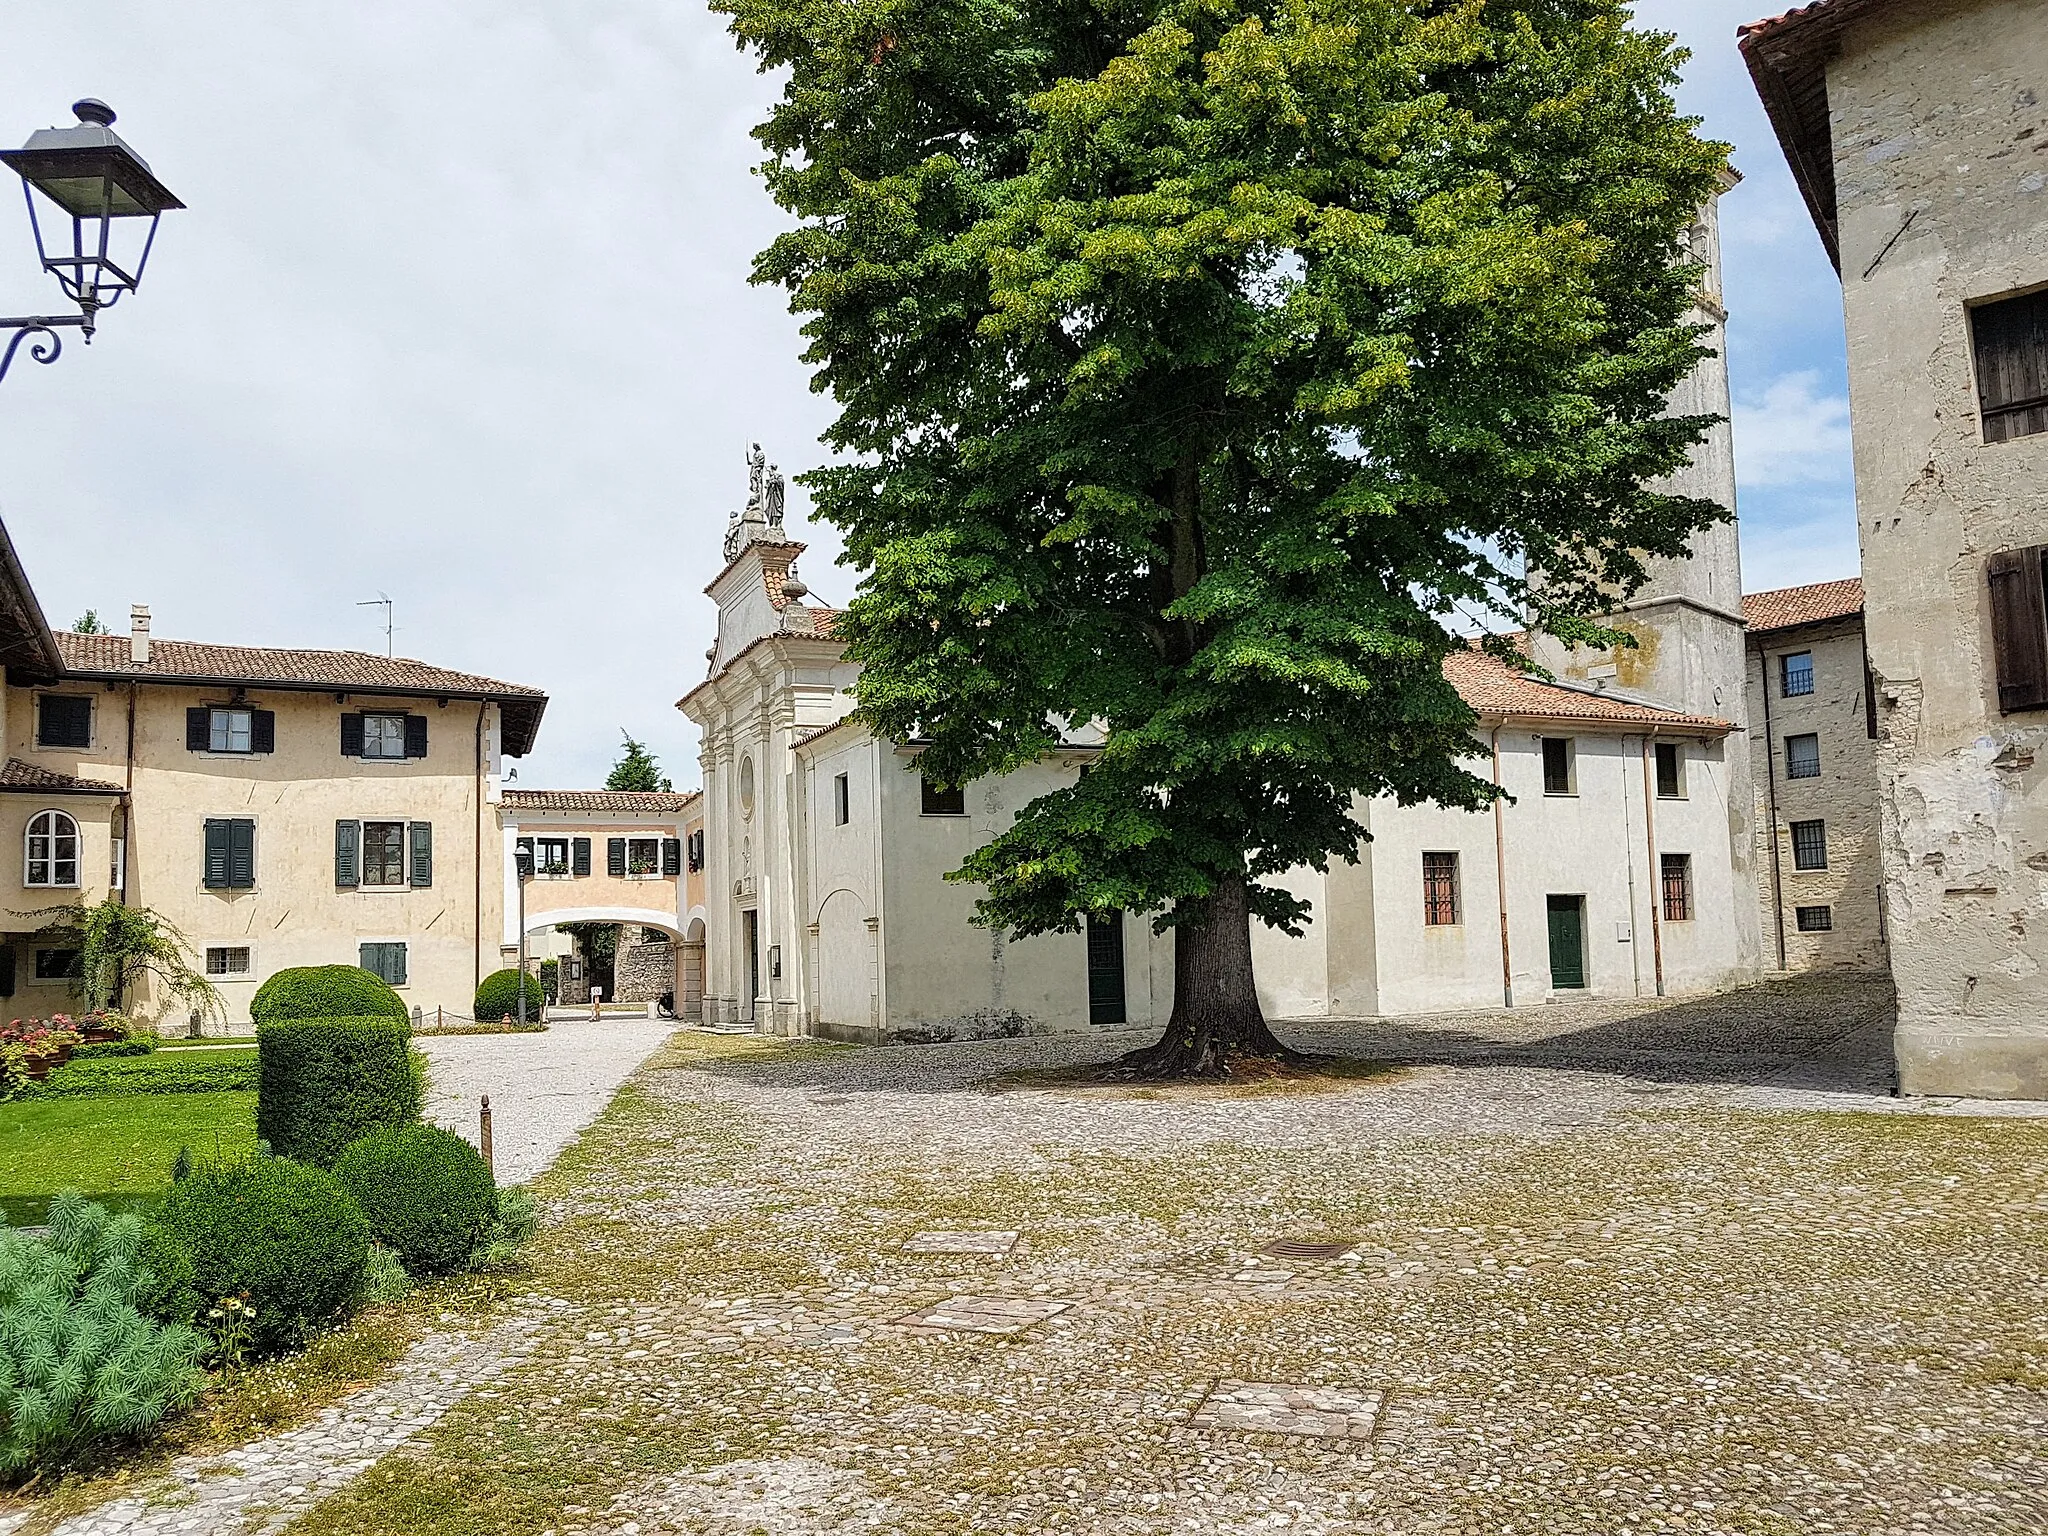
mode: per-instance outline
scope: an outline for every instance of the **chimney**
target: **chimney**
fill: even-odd
[[[135,604],[131,606],[130,627],[130,662],[136,665],[147,665],[150,660],[150,613],[147,605]]]

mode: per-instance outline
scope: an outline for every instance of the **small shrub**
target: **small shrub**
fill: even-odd
[[[72,1054],[72,1062],[98,1059],[144,1056],[152,1054],[158,1047],[153,1035],[139,1034],[118,1041],[85,1043],[75,1048]]]
[[[190,1252],[198,1295],[207,1306],[224,1297],[245,1297],[256,1310],[248,1344],[251,1355],[271,1354],[300,1343],[309,1333],[343,1319],[360,1289],[370,1249],[369,1229],[361,1211],[331,1174],[284,1158],[259,1157],[198,1167],[171,1190],[162,1207],[162,1221]]]
[[[559,1000],[560,965],[558,959],[543,959],[538,968],[538,978],[546,1004],[555,1005]]]
[[[411,1047],[408,1023],[380,1018],[338,1018],[265,1022],[258,1027],[259,1075],[257,1133],[277,1154],[325,1168],[351,1143],[379,1128],[417,1121],[423,1097],[423,1076]]]
[[[72,1061],[54,1070],[44,1082],[27,1086],[20,1096],[33,1099],[80,1098],[114,1095],[254,1091],[258,1086],[258,1059],[255,1051],[211,1051],[207,1052],[164,1052],[151,1056],[86,1059],[75,1053]]]
[[[393,1250],[410,1274],[423,1277],[451,1273],[465,1267],[488,1239],[500,1206],[491,1174],[477,1151],[461,1138],[433,1126],[409,1125],[376,1131],[348,1148],[335,1164],[335,1176],[363,1210],[375,1239]]]
[[[89,1441],[142,1434],[195,1397],[203,1380],[196,1364],[203,1342],[191,1328],[154,1323],[137,1306],[150,1278],[143,1259],[144,1223],[134,1215],[115,1216],[74,1194],[53,1201],[47,1241],[0,1229],[0,1478],[12,1479],[48,1465]]]
[[[287,968],[277,972],[261,985],[251,1003],[251,1019],[256,1023],[297,1019],[376,1018],[409,1019],[409,1010],[396,991],[380,978],[356,965]]]
[[[506,968],[488,975],[476,990],[472,1014],[479,1022],[497,1022],[509,1016],[516,1021],[519,1016],[519,972],[514,968]],[[541,1020],[544,1008],[544,996],[541,982],[529,973],[525,978],[526,1018],[531,1021]]]
[[[494,1274],[516,1273],[525,1267],[519,1251],[539,1227],[539,1210],[531,1195],[522,1187],[514,1186],[499,1190],[496,1215],[488,1240],[471,1261],[471,1269],[477,1273]]]
[[[361,1308],[385,1305],[403,1298],[412,1288],[413,1283],[396,1254],[380,1243],[373,1243],[355,1304]]]
[[[167,1324],[192,1324],[202,1301],[196,1287],[192,1255],[181,1239],[158,1220],[145,1219],[137,1257],[145,1276],[134,1303],[143,1314]]]

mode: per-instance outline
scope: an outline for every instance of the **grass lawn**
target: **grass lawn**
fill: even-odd
[[[75,1189],[116,1208],[152,1203],[167,1188],[170,1165],[180,1146],[190,1146],[196,1156],[254,1151],[255,1092],[120,1094],[100,1097],[0,1102],[0,1210],[11,1225],[41,1224],[51,1195]]]

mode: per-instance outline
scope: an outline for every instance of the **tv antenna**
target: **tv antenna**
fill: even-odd
[[[393,655],[393,642],[394,626],[393,622],[394,604],[392,599],[380,591],[379,599],[359,601],[355,606],[381,606],[384,610],[384,623],[387,645],[387,658]]]

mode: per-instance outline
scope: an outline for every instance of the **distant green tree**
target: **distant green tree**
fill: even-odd
[[[609,773],[605,785],[608,790],[638,792],[670,792],[673,787],[669,778],[662,774],[657,761],[644,745],[622,730],[623,748],[621,756]]]
[[[79,634],[100,634],[106,631],[95,610],[89,609],[72,625],[72,632]]]

